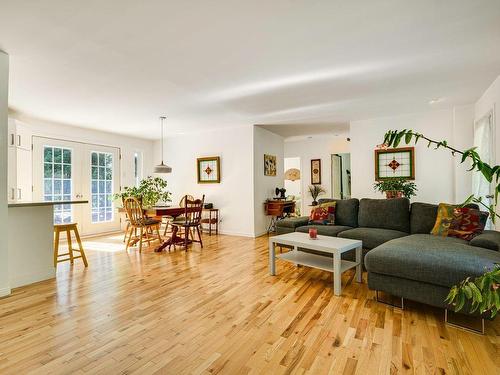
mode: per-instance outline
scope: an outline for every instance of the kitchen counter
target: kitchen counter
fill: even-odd
[[[86,204],[88,200],[75,200],[71,201],[14,202],[8,204],[8,241],[9,277],[10,289],[53,278],[57,273],[53,263],[53,246],[54,236],[53,232],[54,206],[62,204]]]
[[[28,202],[30,201],[22,202],[16,202],[8,203],[8,207],[24,207],[45,206],[51,206],[63,204],[84,204],[89,202],[86,200],[73,200],[71,201],[38,201]]]

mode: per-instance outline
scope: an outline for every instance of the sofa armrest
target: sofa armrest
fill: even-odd
[[[483,233],[473,238],[469,243],[471,245],[476,247],[480,247],[496,251],[500,251],[500,231],[486,230]]]
[[[298,227],[308,225],[309,220],[309,216],[301,216],[303,217],[298,217],[286,218],[278,221],[276,225],[279,227],[284,227],[294,229]]]

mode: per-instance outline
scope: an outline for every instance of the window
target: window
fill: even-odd
[[[112,197],[113,191],[113,156],[111,153],[97,152],[91,152],[91,185],[92,207],[91,216],[92,214],[92,223],[99,223],[113,220],[113,201]]]
[[[43,160],[44,164],[44,201],[68,201],[72,199],[72,150],[67,148],[47,146],[44,146]],[[54,206],[54,224],[67,223],[72,222],[72,206],[68,204]]]

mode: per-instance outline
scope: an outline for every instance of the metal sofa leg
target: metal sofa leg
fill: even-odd
[[[481,318],[481,328],[480,330],[465,326],[457,323],[453,323],[449,321],[448,314],[448,309],[445,309],[445,324],[450,326],[470,332],[483,335],[485,334],[485,322],[484,318]]]
[[[403,310],[404,310],[404,298],[402,297],[400,297],[401,301],[401,305],[399,306],[392,303],[390,303],[379,298],[379,292],[380,291],[376,290],[376,301],[383,304],[393,307]]]

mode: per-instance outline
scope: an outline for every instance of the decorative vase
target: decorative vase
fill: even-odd
[[[315,228],[309,228],[309,237],[312,239],[317,239],[317,229]]]
[[[390,190],[385,192],[386,193],[386,197],[387,199],[402,198],[403,196],[403,192],[401,191]]]

